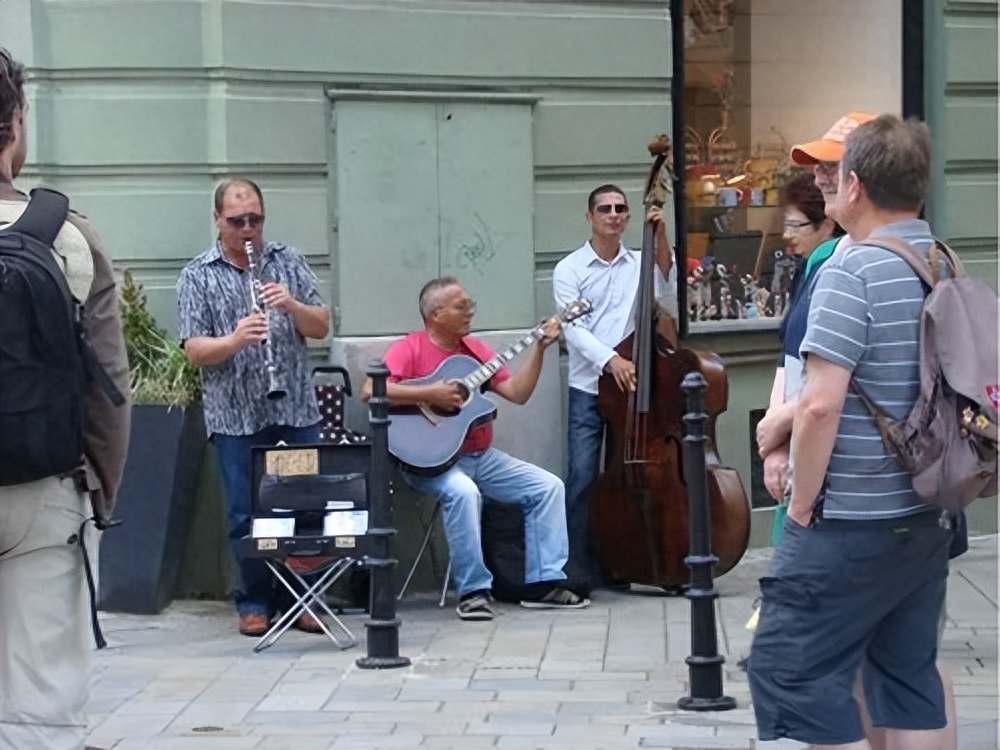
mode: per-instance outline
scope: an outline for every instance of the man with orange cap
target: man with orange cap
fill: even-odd
[[[875,118],[873,114],[862,112],[851,112],[838,119],[821,139],[794,146],[791,150],[791,158],[796,164],[813,167],[817,185],[823,193],[828,202],[837,193],[837,170],[844,153],[844,142],[847,136],[860,125]]]

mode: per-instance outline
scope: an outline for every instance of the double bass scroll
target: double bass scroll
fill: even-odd
[[[598,412],[607,424],[604,471],[590,488],[591,533],[600,563],[613,580],[622,583],[638,583],[676,590],[687,584],[690,574],[684,563],[690,542],[689,507],[682,458],[685,400],[681,385],[686,375],[698,369],[705,376],[706,448],[712,551],[719,559],[714,575],[722,575],[737,564],[748,546],[750,525],[750,503],[736,470],[721,465],[715,439],[716,417],[728,407],[728,379],[720,357],[681,347],[674,319],[657,307],[654,291],[655,249],[654,226],[645,221],[634,332],[614,348],[617,354],[635,364],[636,388],[625,394],[610,374],[601,375],[598,385]],[[648,145],[654,160],[646,183],[645,208],[664,205],[674,183],[669,138],[661,134]]]

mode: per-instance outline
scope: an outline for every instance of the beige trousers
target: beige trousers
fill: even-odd
[[[89,516],[89,499],[76,489],[72,480],[52,477],[21,485],[0,487],[0,747],[4,750],[82,750],[86,732],[85,710],[94,644],[89,621],[89,600],[78,536],[82,521]],[[99,536],[90,523],[86,528],[87,549],[94,561]]]

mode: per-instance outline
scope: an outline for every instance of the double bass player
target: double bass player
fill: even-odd
[[[610,373],[623,391],[635,391],[636,375],[634,363],[616,353],[614,347],[632,333],[635,327],[634,308],[640,281],[640,252],[627,247],[621,240],[630,220],[630,208],[623,189],[609,183],[595,188],[589,195],[585,217],[591,229],[591,239],[558,263],[553,274],[553,290],[557,307],[582,296],[591,301],[594,311],[564,328],[569,355],[569,371],[566,500],[570,553],[567,572],[571,578],[584,580],[595,586],[607,582],[589,538],[589,487],[597,478],[606,425],[598,410],[598,380],[602,373]],[[659,168],[653,186],[661,200],[653,201],[645,219],[654,225],[656,248],[655,297],[676,299],[676,273],[672,252],[663,221],[662,200],[670,179],[669,154],[662,148],[658,156]]]

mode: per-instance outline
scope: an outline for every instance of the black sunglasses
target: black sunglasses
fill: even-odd
[[[623,203],[619,203],[615,204],[603,204],[595,206],[595,210],[599,213],[606,214],[610,214],[614,209],[614,213],[619,214],[625,213],[629,210],[627,205]]]
[[[258,227],[264,220],[264,216],[253,213],[243,214],[243,215],[228,217],[224,217],[229,226],[236,229],[243,228],[248,224],[252,228]]]

